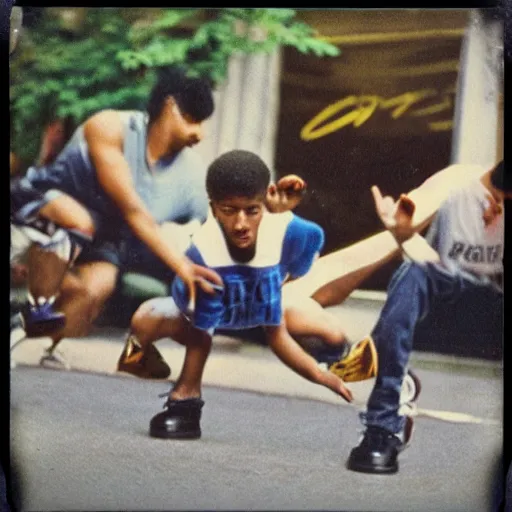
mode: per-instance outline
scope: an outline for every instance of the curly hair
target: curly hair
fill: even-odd
[[[211,200],[216,201],[234,197],[246,197],[251,198],[261,194],[265,194],[270,182],[270,170],[260,157],[250,151],[238,150],[233,150],[223,154],[213,161],[208,169],[206,181],[207,192]]]

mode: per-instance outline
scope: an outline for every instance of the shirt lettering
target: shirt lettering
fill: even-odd
[[[462,255],[463,260],[469,263],[496,263],[502,255],[502,245],[500,244],[486,247],[482,245],[465,244],[461,242],[454,242],[448,254],[449,259],[458,260]]]

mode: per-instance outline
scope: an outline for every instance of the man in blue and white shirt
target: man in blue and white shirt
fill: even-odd
[[[210,202],[210,214],[206,222],[193,237],[187,256],[192,262],[215,271],[222,278],[223,286],[213,295],[198,289],[194,304],[183,280],[177,276],[172,283],[169,297],[151,300],[141,306],[132,321],[132,331],[137,334],[127,346],[122,357],[121,371],[130,361],[130,357],[146,352],[149,345],[162,338],[169,337],[186,346],[186,355],[180,375],[166,402],[167,410],[156,415],[150,422],[151,436],[170,439],[201,437],[200,418],[203,403],[201,396],[202,375],[211,346],[213,333],[217,329],[237,330],[260,326],[264,328],[269,346],[284,363],[306,379],[329,388],[347,401],[352,401],[352,395],[338,376],[320,367],[315,359],[292,338],[286,326],[282,302],[282,285],[288,280],[300,277],[307,273],[323,246],[324,232],[317,224],[299,217],[290,212],[272,213],[267,211],[265,203],[270,181],[270,170],[258,156],[248,151],[234,150],[220,156],[210,166],[207,173],[206,186]]]

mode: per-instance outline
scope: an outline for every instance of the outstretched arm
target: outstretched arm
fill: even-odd
[[[400,254],[400,250],[395,238],[389,231],[385,230],[346,247],[323,256],[315,263],[306,275],[283,286],[283,293],[291,299],[298,296],[311,296],[324,307],[340,304],[348,295],[377,270]],[[473,179],[481,177],[486,171],[484,167],[477,165],[453,164],[439,171],[430,177],[417,188],[407,193],[407,197],[415,203],[415,209],[412,219],[412,226],[417,233],[427,227],[442,204],[452,192],[463,186]]]
[[[159,226],[150,213],[135,189],[128,164],[123,153],[123,129],[118,113],[114,111],[103,111],[90,118],[84,126],[84,134],[88,144],[90,157],[95,167],[100,185],[105,192],[109,196],[119,209],[123,217],[136,236],[146,244],[150,250],[179,275],[186,282],[190,291],[192,302],[195,298],[195,284],[198,280],[200,285],[208,292],[213,292],[203,279],[198,279],[198,275],[221,285],[221,278],[212,271],[192,264],[176,247],[172,245],[163,237]]]
[[[353,397],[351,391],[346,387],[341,379],[330,372],[322,370],[315,359],[305,352],[291,336],[283,323],[279,326],[266,326],[266,332],[269,345],[273,351],[282,362],[295,372],[311,382],[327,387],[347,401],[351,402]]]

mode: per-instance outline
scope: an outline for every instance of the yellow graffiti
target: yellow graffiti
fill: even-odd
[[[351,125],[357,128],[366,122],[374,113],[377,109],[390,110],[391,117],[395,120],[406,114],[416,117],[423,117],[450,110],[453,104],[451,96],[455,92],[453,87],[443,91],[441,101],[432,105],[414,110],[410,110],[412,106],[428,98],[439,96],[439,91],[432,89],[423,89],[409,92],[387,99],[377,95],[350,95],[329,105],[307,122],[300,131],[301,140],[309,141],[321,138],[345,127]],[[434,131],[447,130],[451,129],[451,121],[428,122],[427,126]]]
[[[387,109],[398,104],[398,107],[393,111],[391,115],[393,119],[397,119],[403,115],[413,104],[420,101],[425,98],[435,96],[436,91],[432,89],[419,90],[421,91],[408,92],[388,100],[380,99],[380,108]]]
[[[431,131],[444,131],[451,130],[453,127],[453,121],[441,121],[439,122],[433,122],[429,123],[429,127]]]

